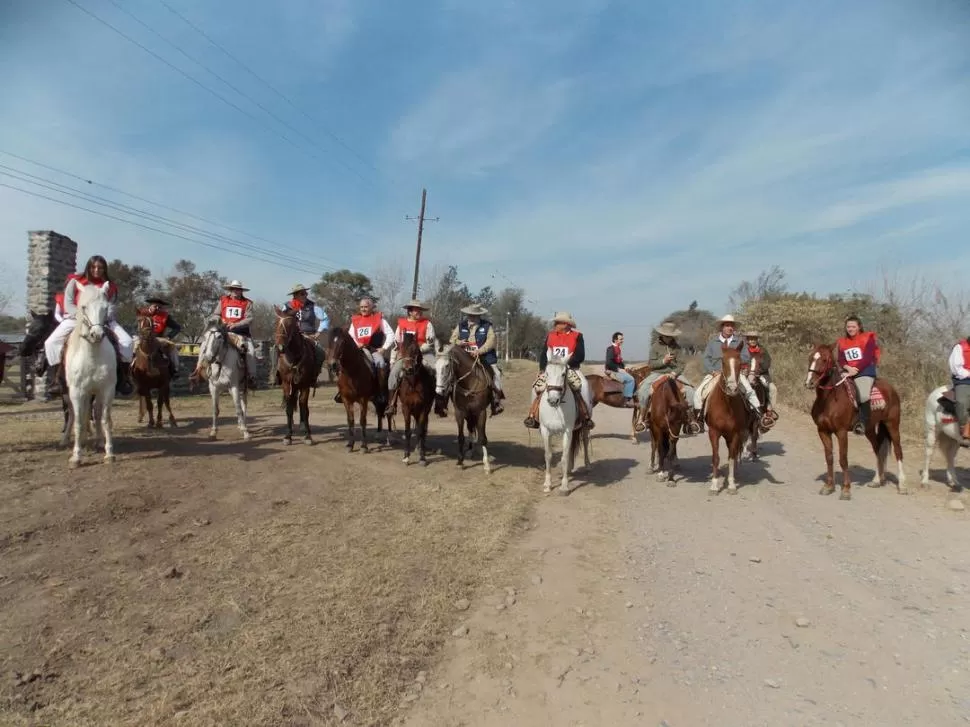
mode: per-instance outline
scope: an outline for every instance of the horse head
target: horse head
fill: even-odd
[[[214,364],[224,349],[226,344],[226,328],[220,321],[211,320],[203,333],[199,348],[199,360],[206,364]]]
[[[107,297],[107,291],[110,284],[106,282],[100,286],[92,284],[77,286],[80,290],[77,306],[77,330],[80,337],[93,345],[98,345],[104,336],[107,328],[110,310],[110,303]]]
[[[561,403],[565,392],[567,372],[568,368],[564,358],[553,357],[548,360],[545,372],[545,376],[546,380],[545,389],[547,401],[551,406],[556,407]]]
[[[732,396],[736,395],[739,389],[739,378],[741,365],[740,352],[743,342],[739,342],[738,346],[722,345],[722,377],[727,394]]]
[[[832,346],[827,344],[819,344],[811,346],[805,383],[806,388],[812,389],[816,388],[829,378],[833,371],[837,370],[836,361]]]
[[[450,344],[446,344],[436,352],[435,366],[436,376],[436,394],[439,398],[445,396],[452,384],[454,376],[454,366],[451,354],[454,347]]]
[[[279,353],[283,353],[287,343],[300,334],[298,322],[294,314],[278,307],[275,304],[273,307],[276,318],[274,329],[274,341],[276,348]]]
[[[403,373],[409,377],[414,374],[416,366],[421,364],[422,354],[416,339],[413,335],[405,334],[402,341],[400,357],[403,364]]]
[[[21,344],[19,353],[20,357],[29,357],[33,355],[54,329],[57,324],[52,310],[45,313],[36,313],[31,309],[26,325],[25,336]]]

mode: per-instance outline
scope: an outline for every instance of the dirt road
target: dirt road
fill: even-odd
[[[447,646],[444,660],[427,678],[406,724],[421,725],[641,725],[747,727],[758,725],[954,725],[970,723],[970,527],[966,513],[948,510],[945,489],[938,483],[930,493],[917,493],[921,451],[909,447],[906,467],[913,496],[900,497],[892,484],[882,489],[855,488],[852,502],[818,496],[822,452],[807,415],[788,413],[763,445],[763,461],[743,466],[739,495],[708,493],[709,449],[706,437],[683,441],[681,457],[685,479],[669,489],[648,473],[649,445],[635,447],[615,432],[628,431],[624,412],[597,409],[591,482],[566,498],[551,495],[538,507],[537,524],[509,557],[520,560],[520,579],[493,583],[479,595]],[[850,456],[856,481],[868,482],[873,462],[864,439],[853,437]]]

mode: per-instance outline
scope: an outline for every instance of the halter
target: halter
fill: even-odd
[[[833,372],[837,377],[840,372],[834,361],[829,369],[821,373],[814,367],[817,359],[813,357],[808,369],[808,373],[814,374],[818,377],[813,387],[817,390],[828,391],[834,390],[843,385],[846,385],[850,377],[845,372],[841,372],[841,378],[833,384],[827,385],[823,385],[823,381],[833,379]]]
[[[207,330],[206,335],[215,338],[217,342],[214,353],[210,355],[206,354],[200,354],[201,361],[209,365],[217,365],[222,366],[228,350],[226,343],[224,331],[218,327],[211,327]]]
[[[277,319],[275,331],[276,337],[276,347],[277,351],[286,363],[289,368],[296,370],[302,362],[293,363],[288,355],[288,349],[293,348],[301,349],[305,359],[305,348],[300,346],[302,335],[298,328],[292,329],[287,327],[287,321],[292,321],[296,324],[296,318],[290,315],[286,316],[282,316]],[[280,339],[285,333],[285,338],[281,343]]]
[[[82,307],[79,312],[79,319],[84,322],[88,329],[79,336],[92,345],[97,345],[102,337],[104,337],[106,325],[105,323],[92,323],[87,313],[86,307]],[[91,336],[92,332],[99,327],[101,330],[101,335],[98,339]]]
[[[482,391],[487,391],[489,387],[486,382],[485,386],[470,388],[461,385],[461,382],[470,377],[479,370],[485,375],[486,379],[488,375],[482,362],[480,357],[472,357],[472,364],[469,370],[464,374],[456,378],[454,382],[456,390],[460,389],[463,394],[467,396]],[[453,356],[453,351],[449,351],[449,359],[452,367],[456,366]]]

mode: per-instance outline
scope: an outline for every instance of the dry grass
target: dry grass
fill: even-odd
[[[347,455],[338,442],[286,449],[264,427],[278,427],[278,392],[258,394],[252,408],[262,430],[251,444],[242,443],[230,425],[215,443],[204,442],[205,402],[178,399],[176,413],[188,426],[173,433],[147,434],[135,426],[132,404],[122,403],[116,418],[120,461],[112,468],[96,463],[68,476],[67,454],[50,446],[60,427],[56,414],[31,420],[7,412],[0,420],[0,464],[5,474],[0,490],[5,507],[0,519],[0,630],[3,670],[9,677],[0,682],[0,723],[14,725],[160,725],[175,722],[194,725],[312,725],[337,723],[340,710],[349,712],[347,724],[380,725],[391,723],[419,671],[428,668],[458,617],[453,601],[467,597],[500,568],[502,549],[529,515],[535,498],[527,467],[539,458],[522,447],[521,409],[513,407],[490,427],[500,465],[513,463],[486,480],[478,468],[460,475],[452,459],[453,422],[436,420],[432,430],[449,459],[434,458],[429,469],[405,468],[399,451]],[[317,440],[342,436],[342,415],[323,388],[312,408],[312,423],[329,428]],[[509,389],[527,386],[535,365],[524,363],[509,373]]]

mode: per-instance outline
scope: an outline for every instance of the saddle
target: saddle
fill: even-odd
[[[612,372],[607,372],[606,376],[602,379],[602,390],[604,395],[615,394],[619,394],[623,392],[623,385],[616,379],[612,377],[616,375]]]
[[[673,379],[677,387],[678,391],[682,397],[685,395],[685,388],[683,382],[669,374],[663,375],[651,384],[651,395],[659,391],[660,387],[664,385],[668,379]]]

